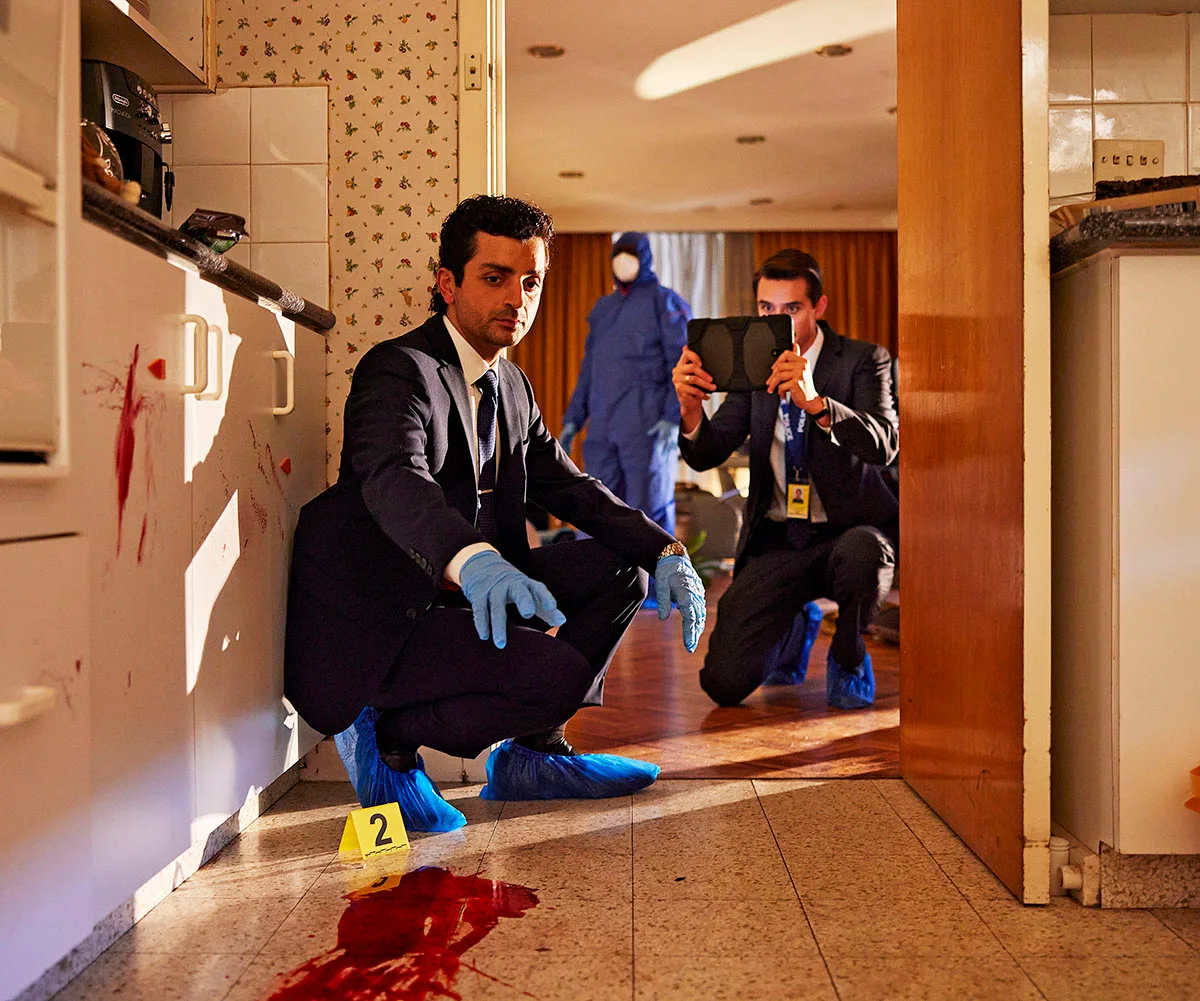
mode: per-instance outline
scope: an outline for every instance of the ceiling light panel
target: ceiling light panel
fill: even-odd
[[[824,47],[894,30],[896,25],[895,0],[793,0],[774,9],[754,16],[672,50],[655,59],[638,77],[634,88],[638,96],[646,100],[657,100],[756,68],[779,62]]]

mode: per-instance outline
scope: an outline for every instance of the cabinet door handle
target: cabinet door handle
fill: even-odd
[[[0,151],[0,192],[16,201],[26,214],[52,226],[56,224],[56,193],[38,173],[30,170]],[[6,5],[5,0],[0,0],[0,14]]]
[[[213,335],[216,347],[215,358],[215,378],[208,380],[215,384],[215,388],[198,394],[198,399],[205,400],[219,400],[223,393],[223,347],[224,331],[216,325],[210,325],[209,330]],[[207,356],[207,338],[206,340],[206,358]]]
[[[43,714],[53,706],[56,698],[56,689],[46,686],[24,686],[19,697],[13,701],[0,702],[0,728],[13,726]]]
[[[195,383],[182,385],[179,391],[184,394],[199,394],[205,391],[209,383],[208,368],[208,343],[209,325],[203,317],[195,314],[184,314],[179,318],[182,325],[194,324],[195,328],[193,340],[194,372]]]
[[[284,350],[277,350],[272,352],[272,358],[285,360],[286,376],[286,401],[283,407],[273,406],[271,412],[277,416],[287,415],[293,412],[295,404],[295,360],[291,352]]]

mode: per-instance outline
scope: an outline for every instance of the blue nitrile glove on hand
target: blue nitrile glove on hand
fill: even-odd
[[[682,620],[683,641],[688,653],[694,652],[704,628],[706,619],[705,589],[689,558],[681,555],[671,555],[659,559],[655,569],[654,582],[659,620],[667,620],[672,602],[678,607]]]
[[[545,585],[528,577],[494,551],[484,551],[473,556],[464,563],[460,575],[463,594],[472,605],[475,626],[481,641],[491,639],[498,650],[506,646],[507,605],[514,604],[522,617],[528,619],[535,615],[552,627],[562,625],[567,619],[557,608],[555,599]]]
[[[578,429],[575,424],[567,422],[563,425],[561,434],[559,438],[559,443],[564,452],[569,454],[571,450],[572,444]]]
[[[661,451],[672,451],[678,448],[679,425],[666,420],[659,420],[648,431],[646,435],[656,437],[655,448]]]

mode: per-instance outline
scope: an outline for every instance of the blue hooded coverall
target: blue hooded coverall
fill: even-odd
[[[582,449],[586,469],[629,505],[641,509],[667,532],[675,534],[674,489],[677,465],[677,431],[681,418],[679,404],[671,382],[671,373],[685,346],[691,307],[676,293],[660,284],[653,270],[649,240],[644,233],[623,233],[614,245],[612,256],[625,252],[636,254],[641,265],[637,277],[629,284],[618,282],[614,291],[598,300],[588,316],[589,330],[579,376],[562,423],[589,429]],[[674,426],[676,435],[667,443],[654,432],[655,425],[664,421]]]

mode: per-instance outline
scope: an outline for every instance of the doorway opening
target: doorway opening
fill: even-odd
[[[570,5],[534,0],[506,7],[504,60],[506,192],[538,203],[554,217],[558,238],[538,320],[513,357],[531,379],[548,428],[557,435],[582,363],[591,305],[614,289],[609,262],[614,236],[629,230],[649,233],[658,279],[690,302],[694,316],[750,315],[755,309],[753,271],[767,256],[787,246],[808,252],[820,261],[831,302],[828,323],[841,335],[882,345],[896,356],[896,38],[894,27],[857,36],[840,50],[806,52],[655,100],[640,99],[632,84],[662,53],[781,6],[764,0],[710,0],[689,6],[687,18],[654,17],[632,3]],[[627,754],[660,763],[665,777],[809,778],[899,777],[899,589],[894,587],[867,641],[877,685],[873,705],[850,712],[826,704],[825,671],[837,606],[827,598],[804,684],[763,686],[736,707],[720,708],[701,690],[697,677],[732,569],[737,531],[729,532],[729,509],[740,520],[748,485],[747,460],[737,453],[713,475],[700,476],[679,465],[677,534],[710,562],[709,627],[694,655],[681,647],[677,616],[660,623],[653,610],[642,610],[617,652],[605,688],[605,708],[578,713],[567,731],[580,750]]]

